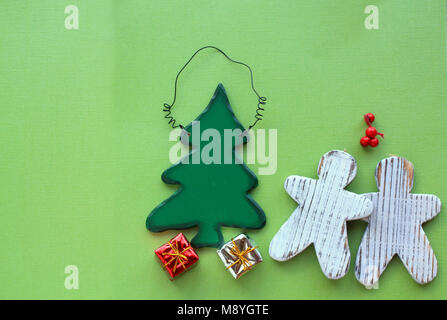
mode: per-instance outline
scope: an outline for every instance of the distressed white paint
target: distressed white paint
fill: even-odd
[[[356,260],[355,273],[358,280],[367,287],[371,286],[378,282],[380,276],[386,268],[393,256],[397,254],[415,281],[422,284],[432,281],[437,273],[437,261],[426,235],[423,230],[421,224],[435,217],[441,211],[441,202],[438,197],[428,194],[410,194],[413,184],[414,169],[411,162],[403,158],[393,156],[380,161],[376,169],[375,175],[379,192],[365,194],[374,204],[373,214],[367,219],[369,223],[359,248]]]
[[[349,269],[350,257],[346,228],[346,221],[364,218],[370,214],[373,208],[371,201],[366,198],[343,189],[355,178],[357,167],[355,159],[346,152],[335,150],[327,153],[321,158],[318,169],[318,180],[297,176],[289,176],[285,182],[285,189],[293,199],[297,201],[299,205],[273,238],[270,244],[269,253],[272,258],[279,261],[285,261],[294,257],[313,243],[323,273],[330,279],[337,279],[343,277]]]

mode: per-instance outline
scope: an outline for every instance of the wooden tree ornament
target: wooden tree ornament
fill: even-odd
[[[163,172],[162,179],[165,183],[180,185],[179,189],[171,196],[151,211],[146,221],[147,229],[153,232],[159,232],[171,229],[184,229],[198,226],[198,232],[191,242],[192,247],[220,247],[223,243],[222,226],[237,227],[251,229],[259,229],[265,226],[266,220],[264,212],[258,204],[248,193],[258,185],[257,177],[242,161],[235,150],[236,146],[247,143],[246,135],[242,135],[245,129],[236,117],[231,107],[223,85],[219,84],[210,102],[203,112],[190,124],[184,128],[182,142],[188,143],[192,147],[192,151],[180,161]],[[240,133],[235,135],[230,135],[229,143],[225,143],[226,131]],[[205,136],[211,132],[215,134],[211,136]],[[212,161],[207,156],[211,155]]]
[[[393,156],[380,161],[375,172],[376,181],[379,192],[363,194],[374,203],[374,211],[367,220],[369,222],[357,254],[355,270],[356,278],[367,287],[372,286],[378,282],[379,278],[393,257],[397,254],[415,281],[421,284],[427,283],[433,280],[437,273],[437,261],[426,235],[423,230],[421,224],[435,217],[441,211],[441,202],[438,197],[428,194],[410,194],[413,185],[414,169],[412,163],[404,158]]]
[[[270,243],[269,253],[272,258],[278,261],[285,261],[294,257],[313,243],[323,273],[330,279],[337,279],[343,277],[349,269],[350,257],[346,228],[346,221],[365,218],[373,211],[372,202],[366,198],[343,189],[355,178],[357,167],[355,159],[346,152],[335,150],[327,153],[321,158],[318,168],[318,180],[297,176],[291,176],[286,179],[284,187],[289,194],[300,205],[283,225]]]

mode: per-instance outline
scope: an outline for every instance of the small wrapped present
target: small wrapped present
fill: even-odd
[[[198,256],[184,235],[181,232],[167,243],[155,250],[155,253],[161,261],[164,267],[168,272],[172,280],[177,276],[187,270],[199,260]]]
[[[252,241],[245,234],[241,234],[236,237],[222,246],[217,252],[219,256],[227,268],[233,276],[233,277],[237,279],[256,265],[262,261],[262,257],[259,251]]]

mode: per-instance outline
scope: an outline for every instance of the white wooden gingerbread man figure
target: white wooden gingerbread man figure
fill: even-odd
[[[412,163],[404,158],[393,156],[380,161],[375,172],[377,186],[380,192],[363,194],[373,202],[374,208],[373,212],[367,221],[369,222],[357,254],[355,270],[356,278],[367,287],[374,286],[394,255],[398,255],[409,272],[416,282],[424,284],[433,280],[437,273],[437,261],[426,235],[423,230],[421,224],[435,217],[441,211],[441,202],[438,197],[428,194],[411,194],[414,170]]]
[[[371,200],[343,189],[356,177],[357,168],[355,159],[346,152],[335,150],[327,153],[321,158],[318,168],[318,180],[297,176],[289,176],[285,182],[285,188],[291,197],[298,202],[299,206],[282,226],[270,243],[269,253],[272,258],[279,261],[285,261],[294,257],[313,243],[323,273],[330,279],[337,279],[343,277],[349,269],[350,257],[346,228],[346,221],[364,218],[370,215],[373,209]]]

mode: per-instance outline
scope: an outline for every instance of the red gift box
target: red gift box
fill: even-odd
[[[155,250],[155,253],[161,261],[161,262],[166,269],[170,275],[172,279],[190,268],[194,264],[200,259],[184,235],[181,232],[167,243]]]

